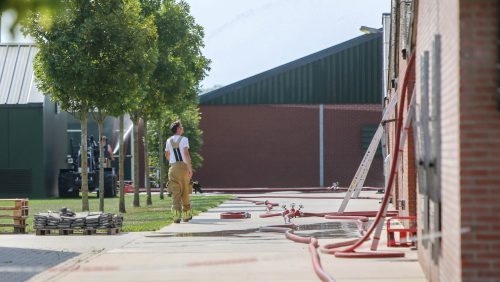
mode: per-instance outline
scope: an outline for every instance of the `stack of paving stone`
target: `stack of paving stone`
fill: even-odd
[[[57,229],[59,228],[59,224],[61,220],[60,214],[56,213],[49,212],[47,217],[47,221],[46,228],[49,229]]]
[[[58,226],[59,229],[70,229],[74,220],[74,217],[64,216],[60,216],[61,219]]]
[[[102,213],[99,218],[99,224],[98,228],[112,228],[113,218],[113,214],[109,213]]]
[[[39,213],[34,216],[34,228],[37,229],[98,229],[117,228],[121,228],[123,224],[123,216],[110,213],[97,212],[91,213],[87,212],[75,213],[68,209],[64,208],[58,213],[51,212],[45,213]]]
[[[74,218],[72,223],[71,226],[72,229],[81,229],[85,228],[86,218],[86,216],[89,214],[87,213],[77,213]]]
[[[121,215],[114,215],[113,218],[113,227],[120,228],[120,230],[123,224],[123,216]]]
[[[47,225],[48,213],[39,213],[34,216],[34,228],[37,229],[42,229],[46,227]]]
[[[99,226],[99,219],[101,214],[99,213],[89,213],[86,217],[85,224],[86,222],[86,228],[93,229],[97,229]]]

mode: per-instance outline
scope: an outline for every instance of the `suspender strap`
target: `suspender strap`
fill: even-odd
[[[176,161],[177,162],[181,162],[183,161],[181,152],[179,146],[181,141],[183,137],[181,136],[180,136],[177,141],[178,142],[174,142],[173,137],[170,140]]]

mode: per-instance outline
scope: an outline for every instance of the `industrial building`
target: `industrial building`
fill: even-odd
[[[34,82],[33,59],[36,53],[36,48],[31,44],[1,44],[0,49],[0,132],[2,132],[0,139],[0,197],[43,197],[57,195],[57,177],[59,169],[65,167],[67,143],[66,132],[66,114],[60,112],[55,104],[37,90]]]
[[[407,129],[409,134],[401,156],[393,192],[393,202],[401,215],[417,216],[419,261],[429,281],[500,281],[500,227],[498,219],[500,196],[500,62],[499,58],[500,30],[499,20],[500,2],[495,0],[472,1],[464,0],[450,0],[434,1],[424,0],[406,1],[392,0],[391,14],[384,15],[384,29],[387,40],[387,57],[388,68],[383,76],[388,85],[386,102],[396,96],[398,100],[397,112],[402,109],[402,116],[392,123],[387,124],[389,154],[394,154],[398,149],[393,146],[399,137],[395,129],[406,119],[413,118],[412,125]],[[412,97],[415,102],[410,104]]]
[[[37,89],[33,69],[33,61],[37,50],[33,43],[1,43],[0,48],[0,130],[2,134],[0,140],[0,191],[0,197],[23,197],[38,198],[58,196],[58,175],[60,169],[67,168],[66,157],[73,150],[79,150],[80,140],[80,122],[70,114],[60,110],[57,105],[50,100],[49,96],[45,96]],[[118,123],[116,118],[107,117],[103,127],[104,134],[108,136],[113,148],[118,144]],[[131,180],[131,155],[130,142],[126,142],[125,180]],[[97,124],[89,113],[88,130],[88,136],[92,136],[98,141],[98,133]],[[118,167],[117,158],[113,166]],[[125,121],[130,124],[128,117]]]
[[[200,125],[204,133],[204,145],[201,152],[204,158],[204,165],[194,176],[205,187],[229,188],[252,187],[324,187],[338,181],[341,186],[348,186],[380,121],[382,110],[382,34],[366,34],[294,61],[221,88],[200,96],[202,118]],[[382,158],[380,152],[374,160],[366,185],[383,186]]]

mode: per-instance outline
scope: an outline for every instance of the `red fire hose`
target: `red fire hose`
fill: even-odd
[[[259,217],[262,218],[274,217],[278,216],[282,216],[282,213],[281,212],[278,212],[274,213],[270,213],[260,214]]]
[[[408,90],[408,79],[410,70],[411,70],[415,60],[415,55],[413,54],[410,59],[407,67],[403,82],[401,100],[400,104],[401,106],[399,110],[398,117],[397,131],[392,158],[390,174],[382,203],[373,223],[367,232],[351,246],[343,250],[339,250],[335,252],[335,257],[350,258],[363,258],[400,257],[404,256],[404,253],[361,252],[355,252],[355,250],[361,246],[368,239],[375,229],[382,218],[385,208],[388,203],[395,177],[400,150],[399,150],[402,133],[403,118],[405,101]]]
[[[300,188],[203,188],[204,192],[209,192],[232,193],[258,193],[281,192],[287,192],[291,191],[300,192],[307,192],[328,193],[332,193],[332,191],[327,189],[323,187],[304,187]],[[365,191],[376,191],[382,188],[374,187],[363,187],[362,190]],[[349,189],[344,187],[340,187],[335,191],[343,192]]]
[[[273,226],[266,226],[260,228],[260,232],[272,232],[285,233],[286,238],[292,241],[299,243],[308,244],[312,262],[313,268],[317,276],[324,282],[335,282],[335,280],[327,273],[323,270],[320,259],[317,249],[320,246],[316,238],[308,237],[304,237],[297,235],[293,233],[294,229],[289,227]]]
[[[402,132],[402,124],[404,109],[404,105],[399,108],[398,118],[399,122],[397,126],[397,137],[394,146],[394,150],[389,180],[387,185],[382,203],[373,223],[368,231],[360,239],[325,245],[321,252],[329,254],[333,254],[337,257],[342,258],[385,258],[404,257],[404,253],[398,252],[355,252],[355,250],[361,246],[361,244],[368,240],[382,218],[390,196],[394,180],[397,167],[397,163]],[[316,274],[323,281],[334,281],[332,277],[325,272],[322,268],[317,250],[319,245],[317,239],[309,237],[303,237],[293,234],[293,230],[287,228],[269,227],[267,228],[261,228],[262,231],[285,232],[286,237],[291,240],[296,242],[309,244],[309,250],[311,254],[312,263]],[[403,105],[406,98],[409,72],[413,65],[415,60],[414,53],[410,58],[403,82],[403,88],[401,100],[401,105]],[[349,219],[347,213],[336,214],[332,213],[306,213],[310,216],[323,216],[330,219],[336,219],[340,216]],[[355,219],[366,222],[366,218],[367,214],[361,214],[357,213]],[[261,217],[280,216],[281,212],[272,214],[261,215]],[[339,250],[339,248],[350,246],[349,248],[343,250]],[[354,216],[355,214],[349,215]]]
[[[325,215],[324,218],[327,219],[347,220],[358,220],[364,222],[368,222],[368,217],[362,216],[339,216],[329,215]]]
[[[281,196],[275,195],[261,196],[263,195],[257,195],[255,196],[238,196],[236,200],[240,199],[241,200],[248,198],[279,198],[300,199],[344,199],[344,197],[336,196],[303,196],[285,195]],[[380,200],[383,198],[381,197],[360,196],[355,199],[365,199],[376,200]]]
[[[259,201],[247,199],[243,199],[242,197],[238,197],[231,200],[239,201],[242,201],[249,202],[253,203],[257,205],[266,205],[277,206],[280,204],[276,203],[270,202],[266,200],[267,201]]]
[[[223,212],[225,213],[221,213],[220,216],[221,219],[246,219],[251,217],[251,214],[246,212]]]
[[[316,213],[304,213],[303,217],[323,217],[328,215],[329,216],[359,216],[370,217],[374,217],[377,215],[377,211],[353,211],[351,212],[336,212]],[[399,214],[395,211],[390,211],[386,213],[390,216],[396,216]]]
[[[333,254],[337,257],[342,258],[380,258],[403,257],[405,253],[397,252],[355,252],[364,242],[368,240],[382,218],[386,207],[388,203],[395,177],[397,166],[397,162],[399,155],[399,148],[401,140],[404,109],[404,105],[408,88],[408,81],[409,73],[413,66],[416,56],[412,54],[407,67],[403,82],[401,102],[401,106],[399,110],[395,144],[394,145],[394,152],[392,156],[392,160],[390,174],[382,203],[373,223],[370,228],[360,239],[326,245],[322,251],[329,254]],[[293,230],[289,228],[269,227],[270,229],[263,228],[261,231],[284,232],[287,238],[296,242],[305,243],[309,244],[309,248],[311,255],[313,265],[316,275],[323,281],[334,281],[333,278],[322,269],[317,249],[319,245],[315,238],[303,237],[293,234]],[[340,216],[332,213],[307,213],[311,216]],[[261,215],[261,217],[280,216],[281,212],[272,214]],[[340,250],[338,249],[347,246],[351,246],[346,249]],[[345,212],[341,215],[348,215]],[[367,216],[365,214],[361,216]]]
[[[314,270],[317,276],[324,282],[335,282],[335,280],[326,272],[322,269],[320,258],[317,250],[318,246],[317,240],[316,238],[312,238],[310,243],[309,246],[309,251],[311,255],[311,258]]]
[[[302,213],[301,217],[324,217],[328,216],[335,217],[335,216],[344,218],[347,217],[375,217],[377,213],[376,211],[358,211],[356,212],[336,212],[316,213],[306,212]],[[260,218],[266,218],[271,217],[282,216],[282,212],[278,212],[274,213],[267,213],[259,215]],[[387,216],[396,216],[398,215],[396,211],[389,211],[391,212],[387,212]]]

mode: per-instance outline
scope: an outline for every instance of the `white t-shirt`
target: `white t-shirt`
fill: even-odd
[[[184,149],[187,147],[189,150],[189,142],[187,137],[176,135],[173,136],[167,139],[166,144],[165,151],[169,150],[170,154],[170,156],[169,163],[172,164],[176,162],[175,155],[170,141],[173,137],[174,144],[178,142],[180,137],[182,138],[181,143],[180,141],[179,147],[183,161],[186,162],[185,160],[186,160]]]

